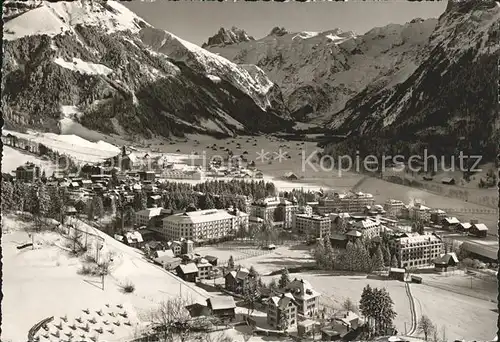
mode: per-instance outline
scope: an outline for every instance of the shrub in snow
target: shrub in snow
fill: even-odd
[[[123,291],[126,293],[131,293],[135,291],[135,285],[133,283],[129,282],[127,282],[123,287]]]

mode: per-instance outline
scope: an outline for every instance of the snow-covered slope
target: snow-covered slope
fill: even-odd
[[[209,46],[206,48],[237,63],[254,64],[262,68],[273,82],[277,83],[282,89],[285,100],[294,118],[303,121],[314,119],[321,121],[328,119],[334,113],[342,109],[347,101],[366,87],[375,82],[387,83],[396,82],[402,72],[405,76],[414,70],[419,51],[426,43],[438,20],[431,19],[426,21],[416,20],[404,25],[390,25],[380,28],[376,28],[363,35],[357,35],[353,32],[344,32],[338,28],[323,32],[300,32],[290,33],[282,28],[274,28],[269,35],[261,39],[222,46]]]
[[[343,145],[358,148],[362,145],[376,148],[404,144],[406,151],[425,147],[437,154],[446,154],[455,153],[457,148],[469,154],[481,154],[485,158],[491,158],[495,153],[500,135],[500,119],[498,115],[498,103],[495,83],[498,78],[497,62],[500,51],[500,7],[497,2],[489,1],[470,0],[461,2],[450,2],[446,11],[440,18],[436,27],[415,66],[398,84],[388,84],[383,87],[368,87],[348,102],[345,108],[333,116],[329,126],[338,133],[352,135]]]
[[[57,127],[71,127],[71,119],[90,129],[105,133],[152,135],[182,134],[195,131],[219,134],[232,134],[238,131],[272,131],[292,126],[279,89],[269,80],[264,72],[237,65],[167,32],[155,29],[117,1],[80,1],[69,2],[25,1],[8,1],[4,7],[4,15],[7,19],[4,28],[4,90],[3,99],[8,127],[26,126],[57,131]],[[60,109],[72,105],[81,114],[66,118]],[[57,123],[63,118],[62,126]]]
[[[26,1],[38,7],[28,11],[22,15],[7,21],[4,25],[4,39],[11,40],[27,36],[44,34],[54,36],[69,31],[73,31],[72,28],[79,24],[98,27],[104,30],[108,33],[119,31],[129,30],[136,33],[143,27],[148,25],[147,23],[125,7],[114,1],[105,2],[103,1],[68,1],[64,2]],[[4,7],[4,14],[9,14],[15,7]],[[18,1],[11,1],[10,4],[14,4]]]

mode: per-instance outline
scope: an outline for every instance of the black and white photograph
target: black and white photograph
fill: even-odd
[[[0,340],[6,342],[177,342],[342,341],[431,342],[497,341],[500,327],[498,298],[500,127],[500,0],[293,2],[256,1],[78,0],[73,1],[5,0],[3,4],[1,211],[2,295]]]

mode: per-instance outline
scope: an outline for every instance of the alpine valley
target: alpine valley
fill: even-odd
[[[493,156],[499,136],[496,86],[500,33],[500,5],[496,1],[471,1],[450,3],[439,19],[415,19],[403,25],[393,24],[373,29],[362,35],[335,29],[324,32],[287,32],[286,28],[275,27],[266,37],[255,39],[240,28],[221,29],[200,48],[166,31],[155,28],[116,1],[79,1],[58,3],[42,1],[5,1],[4,6],[4,50],[2,106],[7,127],[60,131],[61,120],[71,120],[95,131],[124,135],[136,134],[144,137],[180,135],[192,132],[220,135],[249,134],[291,131],[298,121],[325,127],[328,134],[346,138],[326,145],[330,153],[374,152],[378,153],[393,149],[407,153],[427,147],[436,153],[447,153],[461,146],[468,151]]]

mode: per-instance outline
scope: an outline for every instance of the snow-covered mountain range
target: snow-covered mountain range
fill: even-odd
[[[207,45],[207,49],[231,60],[237,63],[254,64],[262,68],[270,78],[282,88],[285,100],[294,118],[303,121],[315,120],[324,121],[334,113],[342,109],[347,101],[374,82],[387,83],[394,82],[414,71],[418,62],[419,52],[427,42],[437,23],[437,19],[421,20],[417,19],[405,25],[391,25],[374,29],[363,35],[357,35],[353,32],[344,32],[338,28],[323,32],[300,32],[290,33],[282,28],[275,28],[263,39],[238,42],[224,45]]]
[[[466,154],[481,155],[485,158],[493,158],[497,151],[500,134],[500,119],[496,84],[499,77],[498,62],[500,55],[500,3],[493,1],[467,1],[463,2],[449,2],[446,10],[440,18],[428,42],[420,52],[420,58],[413,71],[397,83],[381,86],[367,87],[348,102],[343,110],[333,115],[329,122],[330,129],[341,134],[347,134],[351,137],[341,144],[340,151],[333,147],[337,152],[370,146],[373,150],[383,150],[390,146],[404,146],[414,153],[426,148],[437,155],[455,153],[461,150]]]
[[[500,126],[497,109],[496,85],[500,35],[500,6],[498,2],[487,0],[450,1],[448,7],[439,19],[415,19],[403,25],[392,24],[374,29],[362,35],[335,29],[324,32],[288,32],[285,28],[275,27],[266,37],[256,40],[239,28],[222,29],[201,48],[163,30],[155,28],[116,1],[91,1],[55,2],[29,0],[4,2],[4,43],[2,107],[7,128],[26,127],[56,131],[62,121],[73,121],[100,132],[143,136],[181,134],[188,132],[219,134],[273,132],[291,128],[295,121],[315,121],[335,134],[349,136],[345,141],[328,146],[327,151],[338,153],[359,149],[402,149],[410,151],[430,145],[439,152],[449,152],[461,146],[469,151],[485,151],[493,153]]]
[[[458,148],[492,157],[495,152],[500,129],[496,92],[497,64],[500,48],[500,6],[498,1],[465,0],[467,1],[449,1],[446,11],[437,19],[415,19],[403,25],[391,24],[373,29],[362,36],[337,29],[325,32],[305,32],[291,33],[282,28],[276,28],[265,38],[226,45],[207,46],[208,49],[237,63],[251,63],[260,67],[282,88],[285,102],[295,120],[322,122],[333,134],[350,136],[346,141],[329,145],[328,151],[335,153],[350,153],[356,150],[377,151],[388,149],[410,152],[429,147],[436,153],[453,153]]]
[[[75,120],[87,127],[106,133],[153,135],[168,135],[194,131],[215,134],[232,134],[236,132],[272,131],[292,125],[279,88],[256,66],[238,65],[169,33],[154,28],[117,1],[80,1],[69,2],[27,1],[9,1],[4,3],[4,71],[2,104],[7,126],[25,126],[56,131],[61,118]]]

